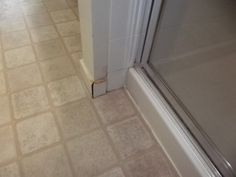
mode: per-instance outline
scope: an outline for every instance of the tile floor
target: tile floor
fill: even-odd
[[[0,115],[0,177],[177,177],[176,173],[172,166],[133,105],[124,90],[118,90],[92,100],[86,90],[76,64],[81,56],[81,50],[77,4],[75,0],[0,0],[0,7]]]

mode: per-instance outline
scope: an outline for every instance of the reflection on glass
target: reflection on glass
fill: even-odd
[[[177,96],[184,104],[202,128],[212,140],[234,169],[236,169],[236,0],[166,0],[164,4],[158,28],[151,53],[149,63],[156,72],[158,72]]]

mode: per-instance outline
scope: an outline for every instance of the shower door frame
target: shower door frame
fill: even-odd
[[[210,138],[196,121],[188,110],[178,97],[174,93],[167,84],[158,72],[155,72],[149,62],[150,55],[152,51],[152,47],[155,36],[158,32],[158,26],[165,4],[165,0],[152,0],[151,8],[149,11],[149,20],[146,32],[146,35],[143,40],[145,43],[141,44],[142,52],[139,53],[136,60],[136,67],[141,68],[142,70],[148,77],[153,83],[169,105],[173,110],[184,126],[185,126],[189,133],[189,136],[193,137],[196,142],[197,147],[202,154],[203,159],[207,159],[205,160],[214,173],[216,177],[220,176],[235,177],[235,175],[232,168],[228,162],[220,152]]]

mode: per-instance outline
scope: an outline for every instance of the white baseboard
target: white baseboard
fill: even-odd
[[[155,137],[178,172],[180,176],[185,177],[212,177],[219,176],[215,168],[210,161],[187,131],[184,127],[178,120],[173,112],[166,103],[159,92],[156,90],[143,74],[135,69],[131,68],[128,72],[128,74],[126,86],[128,91],[144,118],[147,123],[151,129]]]

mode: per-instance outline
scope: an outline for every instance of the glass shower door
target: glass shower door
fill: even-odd
[[[166,0],[162,2],[161,11],[150,51],[144,66],[154,81],[160,80],[170,92],[190,118],[189,118],[210,144],[212,148],[211,151],[215,150],[227,167],[232,172],[232,176],[235,176],[236,164],[236,0]],[[200,144],[204,147],[206,145]]]

